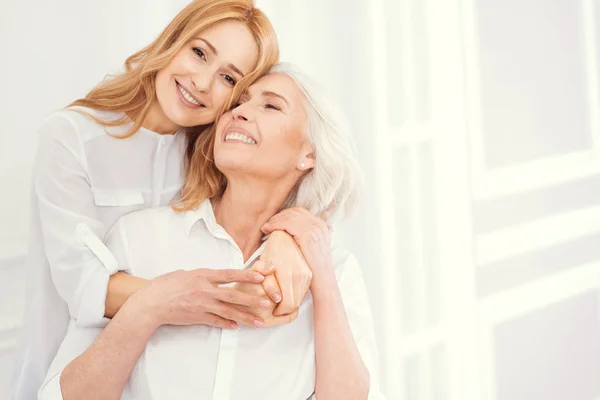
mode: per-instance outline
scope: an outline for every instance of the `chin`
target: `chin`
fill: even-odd
[[[214,115],[197,115],[198,113],[197,111],[195,115],[190,115],[190,111],[182,112],[177,110],[167,115],[170,120],[177,125],[183,127],[193,127],[198,126],[207,125],[214,122]]]

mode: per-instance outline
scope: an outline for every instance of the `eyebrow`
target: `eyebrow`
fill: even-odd
[[[199,40],[204,42],[210,49],[215,55],[218,55],[218,51],[217,50],[208,40],[201,38],[196,38]]]
[[[289,104],[285,97],[282,96],[274,92],[268,91],[263,91],[262,94],[263,97],[275,97],[280,99],[284,101],[287,106],[289,107]]]
[[[212,44],[207,40],[203,38],[198,37],[197,39],[205,43],[213,53],[217,56],[219,55],[218,51],[213,44]],[[244,77],[245,75],[242,71],[233,64],[231,63],[230,62],[227,66],[236,73],[241,76]]]

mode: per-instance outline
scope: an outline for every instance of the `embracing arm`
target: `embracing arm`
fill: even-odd
[[[377,351],[372,317],[366,292],[359,266],[354,256],[350,255],[341,270],[341,274],[337,282],[333,271],[322,271],[321,275],[315,276],[311,291],[313,296],[316,363],[316,379],[315,396],[317,400],[339,399],[382,400],[383,396],[379,391],[377,368]]]
[[[368,298],[359,266],[354,256],[348,255],[339,269],[340,273],[337,279],[335,274],[330,233],[328,228],[323,221],[301,208],[293,208],[282,212],[263,227],[263,231],[284,230],[295,238],[313,274],[310,288],[313,301],[316,372],[315,399],[320,400],[352,399],[361,400],[385,399],[378,389],[377,360],[377,352],[372,318]]]
[[[105,311],[104,316],[107,318],[113,318],[128,299],[133,294],[144,287],[149,281],[143,278],[133,276],[123,272],[118,272],[111,276],[108,283],[107,294],[105,304]]]
[[[90,346],[80,355],[72,360],[60,371],[47,378],[47,382],[42,388],[39,395],[39,400],[66,400],[73,399],[106,400],[119,399],[133,369],[151,336],[160,325],[184,325],[203,324],[226,329],[235,329],[238,325],[231,320],[241,321],[250,326],[258,318],[253,315],[233,308],[232,303],[257,307],[269,307],[261,303],[262,297],[240,292],[228,287],[219,287],[220,284],[236,282],[260,282],[264,277],[258,272],[246,270],[219,270],[199,269],[190,271],[176,271],[157,277],[131,296]]]
[[[66,115],[53,115],[45,122],[40,131],[40,138],[33,175],[35,203],[38,211],[44,248],[50,267],[53,281],[58,293],[67,304],[72,318],[80,325],[97,325],[103,322],[106,290],[110,274],[120,269],[112,255],[102,244],[101,240],[109,228],[102,223],[96,212],[95,197],[89,182],[84,146],[76,127]]]
[[[94,343],[80,356],[67,365],[59,376],[59,387],[64,400],[79,399],[116,400],[121,398],[122,392],[129,377],[148,341],[158,326],[156,320],[133,298],[129,304],[125,304],[103,331]],[[60,397],[48,397],[48,399],[60,399]],[[45,396],[40,396],[40,400],[45,400]]]

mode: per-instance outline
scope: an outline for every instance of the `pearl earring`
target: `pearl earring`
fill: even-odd
[[[304,169],[305,168],[305,164],[303,161],[300,165],[301,169]]]

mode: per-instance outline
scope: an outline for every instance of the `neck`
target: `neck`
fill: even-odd
[[[232,180],[228,178],[228,185],[221,199],[213,203],[216,221],[226,230],[243,252],[244,260],[249,259],[256,250],[260,247],[263,235],[261,228],[270,218],[276,214],[286,199],[296,182],[288,184],[279,182],[268,182],[253,180]]]
[[[174,134],[181,128],[172,122],[164,113],[161,106],[155,98],[142,124],[142,127],[149,130],[159,134]]]

